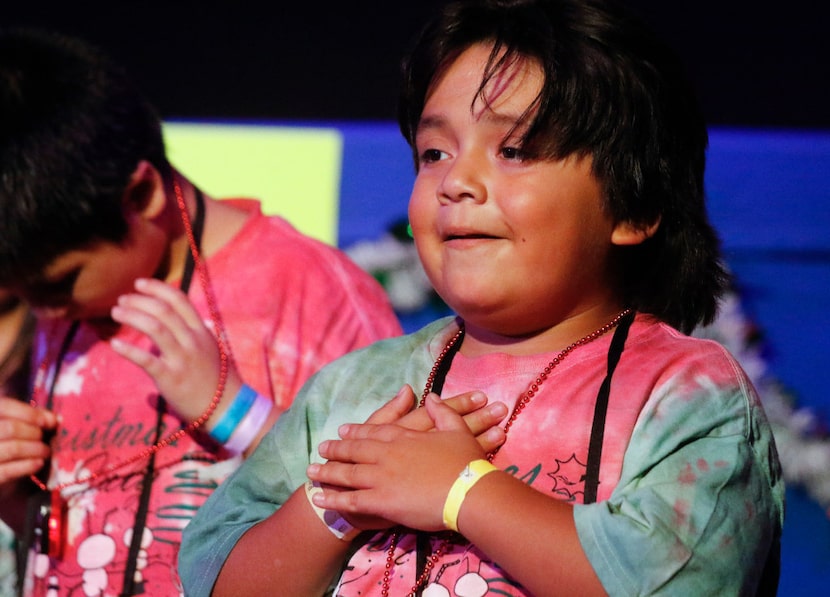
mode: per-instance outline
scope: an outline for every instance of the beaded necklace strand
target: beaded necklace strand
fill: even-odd
[[[207,408],[197,419],[164,437],[151,446],[129,457],[71,481],[60,483],[51,488],[43,481],[35,475],[30,476],[31,481],[43,491],[59,494],[62,490],[76,485],[102,482],[115,478],[121,469],[147,458],[182,438],[185,434],[192,433],[206,422],[214,412],[224,392],[231,358],[230,348],[226,336],[225,328],[218,308],[207,268],[201,257],[188,214],[184,197],[180,184],[174,174],[173,185],[175,195],[184,226],[190,251],[195,267],[199,274],[200,282],[208,307],[211,320],[214,326],[220,359],[220,370],[216,390]],[[47,357],[45,357],[39,368],[44,390],[46,386]],[[56,378],[58,374],[57,367],[53,374]]]
[[[607,333],[618,325],[632,310],[630,308],[624,310],[603,326],[569,345],[561,351],[548,363],[520,397],[504,426],[505,437],[516,420],[539,390],[541,386],[556,366],[575,349],[591,342]],[[459,330],[447,343],[437,358],[429,374],[418,407],[423,407],[445,358],[456,349],[464,335],[463,323]],[[419,588],[427,582],[433,569],[451,542],[451,538],[446,538],[427,558],[424,569],[408,592],[406,597],[416,597]],[[388,597],[390,593],[391,577],[394,567],[395,553],[402,531],[398,529],[392,533],[390,545],[387,551],[385,568],[382,581],[381,597]],[[487,460],[492,462],[501,445],[487,455]]]

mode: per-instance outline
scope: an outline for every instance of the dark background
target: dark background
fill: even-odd
[[[414,32],[442,0],[381,0],[342,2],[286,2],[274,0],[264,7],[246,0],[232,2],[158,0],[30,1],[0,0],[0,25],[37,25],[79,35],[99,44],[125,64],[165,118],[214,119],[240,121],[387,120],[394,118],[399,60]],[[762,128],[830,128],[830,9],[824,0],[791,0],[782,3],[742,0],[736,1],[628,0],[629,4],[683,55],[710,124]]]

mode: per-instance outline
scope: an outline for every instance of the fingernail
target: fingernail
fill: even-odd
[[[507,406],[503,403],[497,402],[489,406],[487,412],[492,416],[501,418],[507,414]]]
[[[503,442],[505,435],[502,429],[498,427],[493,427],[485,433],[487,440],[495,444],[499,444]]]
[[[307,468],[307,477],[311,477],[315,475],[319,472],[320,468],[320,465],[316,463],[312,464],[310,464]]]
[[[470,397],[471,402],[475,405],[481,405],[485,404],[487,399],[484,393],[478,392],[474,392]]]

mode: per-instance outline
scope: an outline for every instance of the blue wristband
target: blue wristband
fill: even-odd
[[[230,438],[233,432],[250,409],[256,398],[257,394],[250,386],[243,384],[229,407],[215,426],[209,431],[209,435],[216,441],[221,444],[225,444]]]

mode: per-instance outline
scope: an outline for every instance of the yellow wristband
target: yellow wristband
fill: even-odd
[[[461,506],[469,490],[485,475],[499,469],[487,460],[483,459],[479,459],[471,462],[463,469],[451,487],[446,499],[443,510],[443,521],[446,528],[458,532],[457,521]]]

